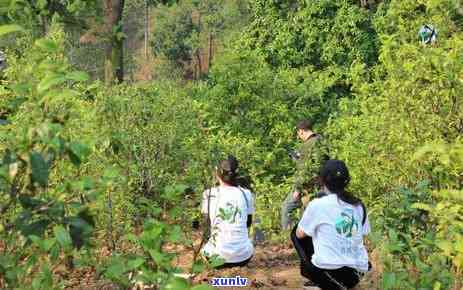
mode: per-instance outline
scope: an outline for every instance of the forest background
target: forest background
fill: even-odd
[[[463,289],[463,4],[458,0],[311,1],[307,0],[186,0],[182,1],[124,0],[85,1],[81,0],[0,0],[0,47],[7,59],[2,65],[0,92],[0,288],[50,289],[66,287],[66,275],[80,268],[91,268],[100,277],[122,287],[130,287],[135,279],[162,289],[209,289],[207,285],[196,285],[174,274],[181,271],[171,264],[177,253],[166,250],[166,245],[181,244],[195,252],[192,223],[198,216],[202,190],[214,184],[212,170],[217,161],[228,153],[236,155],[253,181],[259,223],[252,226],[263,231],[268,241],[281,242],[288,239],[279,229],[279,208],[292,183],[294,166],[287,153],[296,143],[294,125],[300,118],[310,118],[331,144],[331,157],[346,161],[352,176],[350,189],[367,204],[373,229],[368,247],[380,252],[380,289]],[[424,45],[417,36],[421,25],[432,24],[438,31],[437,42]],[[190,269],[198,274],[211,265],[195,258]]]

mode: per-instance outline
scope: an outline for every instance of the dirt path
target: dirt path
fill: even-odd
[[[257,245],[254,257],[246,267],[220,270],[212,270],[201,274],[194,278],[193,282],[200,283],[209,283],[215,277],[234,277],[239,276],[244,278],[248,278],[248,287],[218,287],[224,289],[303,289],[302,285],[305,280],[300,274],[298,257],[290,243],[282,246],[268,245]],[[355,288],[357,290],[372,290],[379,289],[377,283],[378,273],[374,270],[365,276],[360,285]],[[191,254],[183,256],[181,264],[186,265],[191,265]],[[375,263],[378,260],[374,256],[372,260],[374,269],[378,269]],[[190,263],[186,264],[189,259]],[[314,290],[319,288],[313,287]]]
[[[255,254],[250,263],[246,267],[210,271],[203,273],[194,279],[195,282],[201,282],[205,283],[210,282],[213,277],[234,277],[239,276],[244,278],[248,278],[248,286],[244,288],[249,289],[300,289],[302,284],[302,278],[299,273],[298,259],[294,251],[288,247],[266,246],[257,246]],[[244,289],[241,287],[225,287],[228,289]]]
[[[303,288],[303,282],[305,279],[300,274],[298,257],[290,242],[283,245],[262,244],[255,246],[255,255],[247,266],[229,269],[219,270],[208,270],[198,275],[193,278],[193,283],[198,284],[211,282],[212,278],[225,277],[235,277],[248,278],[248,283],[246,287],[218,287],[221,289],[267,289],[271,290],[276,289],[304,289],[319,290],[315,287],[309,288]],[[98,289],[111,290],[118,289],[112,283],[100,280],[95,276],[95,272],[91,270],[90,271],[81,273],[67,278],[67,285],[66,289]],[[370,255],[371,261],[373,265],[373,270],[365,276],[355,290],[373,290],[380,289],[377,281],[379,281],[379,274],[381,270],[377,253],[374,251]],[[165,250],[178,253],[177,258],[173,261],[176,266],[182,268],[186,274],[188,273],[192,264],[193,255],[191,250],[187,250],[182,246],[166,246]],[[199,239],[195,239],[195,244],[199,244]]]

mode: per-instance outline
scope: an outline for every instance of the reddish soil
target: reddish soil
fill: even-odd
[[[191,278],[194,284],[209,283],[213,277],[234,277],[239,276],[244,278],[248,278],[248,286],[244,287],[223,287],[220,289],[267,289],[271,290],[276,289],[311,289],[313,290],[320,289],[315,287],[307,288],[302,287],[304,279],[300,274],[299,269],[299,263],[295,251],[289,242],[283,245],[277,245],[267,244],[257,245],[255,255],[249,264],[244,267],[220,270],[208,270]],[[97,278],[94,271],[87,269],[72,274],[66,280],[66,289],[118,289],[113,284],[103,281]],[[371,261],[373,265],[373,270],[365,276],[355,290],[373,290],[380,289],[378,283],[381,269],[376,251],[371,254]],[[177,257],[174,261],[175,265],[183,269],[188,274],[192,263],[193,255],[192,251],[180,246],[167,246],[166,250],[179,253]]]
[[[248,286],[244,289],[303,289],[302,285],[305,280],[300,274],[298,257],[291,243],[276,246],[269,244],[257,245],[255,254],[253,258],[247,266],[237,268],[218,270],[210,270],[200,274],[192,279],[194,283],[209,283],[213,277],[234,277],[238,276],[248,278]],[[361,282],[355,289],[358,290],[371,290],[380,289],[377,282],[379,279],[379,274],[375,269],[379,269],[377,252],[373,252],[371,256],[373,266],[373,270],[365,276]],[[180,255],[177,265],[188,272],[192,259],[192,253],[185,253]],[[224,289],[243,289],[243,287],[217,287]],[[320,288],[313,287],[313,290]]]

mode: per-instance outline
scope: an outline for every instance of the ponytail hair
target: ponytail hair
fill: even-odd
[[[320,174],[321,183],[328,188],[328,190],[337,195],[339,199],[343,201],[352,205],[363,205],[360,199],[356,197],[346,189],[350,181],[350,177],[348,169],[346,165],[343,161],[337,160],[328,160],[321,169]]]
[[[238,174],[238,165],[239,167],[238,161],[233,155],[229,155],[227,159],[220,161],[217,167],[217,174],[220,179],[224,182],[230,185],[234,186],[238,186],[237,178]]]

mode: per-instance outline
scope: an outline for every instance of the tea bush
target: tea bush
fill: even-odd
[[[385,230],[388,238],[385,242],[386,269],[383,279],[383,289],[448,289],[458,287],[461,276],[459,268],[450,269],[448,260],[440,249],[439,224],[448,222],[448,217],[455,217],[450,211],[439,216],[431,214],[435,208],[443,209],[447,203],[438,192],[460,190],[462,169],[459,157],[450,157],[444,148],[452,148],[462,131],[462,105],[458,100],[463,90],[461,78],[462,66],[462,33],[450,16],[456,7],[452,1],[390,1],[382,4],[378,9],[375,19],[376,30],[380,31],[381,47],[378,64],[370,71],[365,71],[363,66],[358,67],[353,77],[354,99],[341,99],[338,112],[331,116],[327,129],[337,156],[346,161],[352,170],[352,189],[368,201],[370,212],[380,230]],[[423,45],[417,40],[417,28],[428,21],[440,29],[437,44]],[[434,158],[422,158],[425,152],[435,152]],[[458,227],[458,218],[449,223]],[[451,212],[460,212],[458,207]],[[462,229],[453,229],[458,233]]]
[[[284,198],[291,189],[294,165],[287,154],[296,141],[294,126],[299,119],[309,118],[329,141],[331,157],[346,161],[352,176],[350,189],[366,202],[373,228],[373,246],[381,250],[381,289],[458,289],[462,288],[463,238],[462,204],[463,166],[462,132],[463,54],[462,12],[456,0],[387,0],[364,9],[355,1],[296,1],[251,1],[242,13],[251,17],[249,25],[222,38],[228,40],[217,53],[208,74],[198,81],[181,83],[174,77],[151,83],[127,83],[109,86],[90,80],[85,72],[77,71],[68,63],[65,41],[68,37],[55,22],[45,37],[37,39],[33,29],[26,29],[8,40],[15,46],[7,46],[8,67],[2,74],[0,89],[0,214],[0,288],[59,288],[67,285],[62,272],[72,273],[74,269],[86,267],[122,288],[141,283],[164,289],[208,289],[203,285],[195,286],[178,275],[183,271],[177,263],[175,245],[191,251],[195,257],[190,266],[191,272],[202,272],[209,266],[199,258],[191,223],[200,219],[199,206],[203,191],[215,184],[213,169],[220,159],[232,153],[240,160],[242,173],[252,177],[260,228],[271,238],[287,240],[286,233],[279,230],[279,209]],[[162,7],[158,15],[166,15],[156,30],[155,47],[158,53],[183,64],[198,47],[198,29],[193,22],[193,10],[202,8],[207,22],[203,27],[212,31],[227,14],[209,2],[193,1],[181,6]],[[438,28],[436,43],[422,45],[417,32],[424,23]],[[183,27],[173,28],[169,11],[184,18]],[[234,7],[230,17],[235,20],[240,14]],[[22,21],[13,14],[7,21]],[[29,17],[24,26],[30,27]]]

